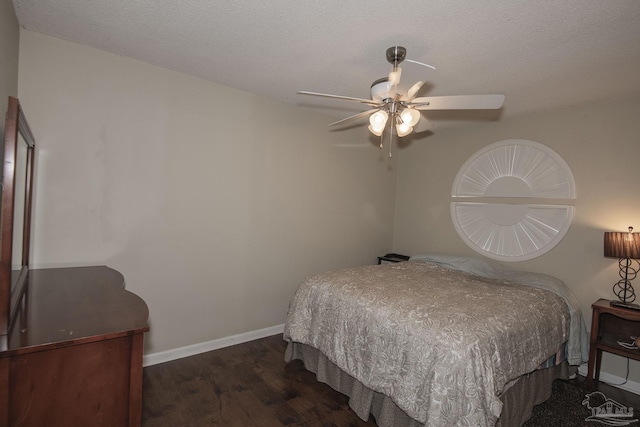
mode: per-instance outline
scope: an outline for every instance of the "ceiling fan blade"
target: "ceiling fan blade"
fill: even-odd
[[[401,100],[404,101],[412,101],[415,97],[417,93],[421,88],[425,82],[419,81],[416,83],[408,90],[407,95],[402,97]]]
[[[440,96],[416,98],[409,104],[420,110],[446,110],[469,109],[497,109],[501,108],[504,102],[505,96],[500,94],[494,95],[472,95],[450,96]]]
[[[395,67],[393,71],[390,72],[388,76],[388,80],[390,84],[396,86],[399,84],[402,73],[402,69],[399,67]]]
[[[434,70],[436,70],[436,67],[433,66],[425,63],[414,60],[409,59],[405,59],[406,62],[414,63],[420,65],[430,68]]]
[[[350,116],[330,124],[329,126],[332,126],[345,123],[349,121],[356,120],[365,117],[374,113],[375,112],[380,110],[380,108],[377,108],[369,110]]]
[[[413,128],[414,133],[419,133],[427,131],[432,129],[435,127],[433,123],[428,120],[424,115],[422,115],[419,121]]]
[[[379,103],[370,99],[366,99],[344,96],[327,94],[307,91],[298,91],[297,94],[309,95],[322,97],[336,99],[358,102],[374,106],[377,106]]]

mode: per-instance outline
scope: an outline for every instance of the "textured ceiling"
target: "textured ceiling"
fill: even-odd
[[[407,58],[434,65],[437,71],[409,63],[403,64],[402,84],[408,86],[418,80],[427,81],[418,96],[499,93],[507,95],[501,116],[507,116],[640,93],[640,0],[407,0],[394,2],[377,0],[336,0],[314,1],[288,0],[13,0],[20,25],[27,29],[137,59],[235,88],[309,108],[314,107],[336,117],[345,116],[364,109],[358,104],[296,95],[297,89],[368,98],[370,83],[391,71],[384,52],[389,46],[400,45],[407,48]],[[428,115],[446,126],[447,120],[496,118],[492,115],[432,112]]]

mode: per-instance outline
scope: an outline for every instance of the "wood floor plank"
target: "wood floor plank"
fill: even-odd
[[[216,426],[239,427],[263,427],[294,426],[298,427],[363,426],[375,426],[374,421],[361,421],[348,406],[347,398],[324,384],[317,382],[314,374],[306,370],[300,361],[284,362],[285,343],[280,335],[144,368],[143,384],[143,427],[184,427]]]

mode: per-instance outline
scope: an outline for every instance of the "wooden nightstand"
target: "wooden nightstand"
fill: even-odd
[[[629,344],[632,340],[630,336],[640,337],[640,311],[621,307],[611,306],[609,300],[601,299],[592,304],[592,321],[590,339],[590,344],[587,379],[587,386],[589,390],[593,389],[594,383],[599,381],[602,353],[604,351],[640,361],[640,350],[628,349],[618,344],[618,340]]]
[[[385,254],[387,255],[377,257],[378,261],[378,264],[387,263],[395,263],[399,262],[408,261],[410,257],[405,255],[398,254],[392,253]]]

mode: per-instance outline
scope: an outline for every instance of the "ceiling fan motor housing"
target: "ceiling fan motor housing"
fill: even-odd
[[[406,56],[406,48],[399,46],[395,46],[387,49],[386,53],[386,57],[388,62],[394,65],[394,67],[403,62]]]

